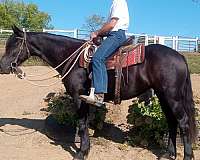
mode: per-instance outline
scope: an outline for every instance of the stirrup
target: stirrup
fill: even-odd
[[[85,95],[80,95],[79,98],[89,104],[90,104],[100,107],[101,106],[105,106],[105,102],[104,104],[103,99],[102,101],[98,100],[98,99],[95,95],[94,93],[95,89],[96,88],[91,88],[90,91],[90,95],[89,96]]]

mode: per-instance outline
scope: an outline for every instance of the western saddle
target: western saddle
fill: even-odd
[[[128,72],[128,67],[134,65],[138,64],[143,62],[144,60],[145,54],[144,56],[145,51],[145,47],[144,44],[134,44],[134,40],[135,38],[134,36],[130,36],[115,53],[110,57],[106,60],[106,64],[107,70],[115,70],[115,93],[114,102],[115,104],[119,104],[121,103],[120,94],[121,83],[122,71],[123,68],[127,68],[127,74]],[[80,66],[85,68],[89,68],[89,63],[84,60],[84,55],[82,54],[79,60],[79,64]],[[98,38],[94,40],[94,44],[98,46],[101,44],[102,38]],[[88,56],[93,57],[91,56],[95,53],[93,52],[91,52]],[[128,78],[128,73],[127,75],[127,80]]]

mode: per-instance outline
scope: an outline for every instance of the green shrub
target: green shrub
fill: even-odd
[[[63,94],[59,94],[52,98],[50,100],[48,104],[48,112],[50,112],[57,121],[58,123],[63,125],[65,124],[69,124],[75,126],[77,125],[77,116],[75,111],[75,107],[72,98],[67,95]]]
[[[49,106],[47,110],[50,113],[50,115],[51,113],[58,123],[63,125],[68,124],[75,126],[79,125],[78,124],[78,117],[76,113],[76,107],[74,103],[72,98],[70,96],[63,93],[61,93],[49,99],[48,106]],[[102,129],[105,118],[107,111],[104,107],[101,108],[93,106],[90,109],[89,117],[90,125],[93,129]]]
[[[166,120],[164,114],[161,109],[160,104],[157,97],[152,97],[150,106],[145,106],[144,103],[145,102],[139,103],[136,100],[129,108],[128,123],[133,124],[133,128],[131,130],[129,139],[131,144],[141,145],[146,146],[150,146],[150,144],[163,146],[164,145],[164,141],[163,137],[167,134],[168,130],[168,128]]]

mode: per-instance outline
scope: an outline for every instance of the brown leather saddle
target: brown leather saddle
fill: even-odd
[[[134,37],[129,37],[117,51],[110,57],[106,60],[106,64],[107,70],[115,70],[115,94],[114,103],[117,104],[121,104],[120,95],[121,80],[122,74],[122,69],[125,68],[127,69],[127,74],[128,72],[128,67],[134,65],[138,64],[143,62],[145,57],[145,48],[144,44],[134,44]],[[89,68],[89,63],[84,60],[84,56],[83,53],[80,57],[79,62],[80,67]],[[94,43],[98,45],[102,44],[101,43],[101,39],[96,39]],[[93,57],[91,56],[95,53],[93,52],[91,52],[88,56]]]

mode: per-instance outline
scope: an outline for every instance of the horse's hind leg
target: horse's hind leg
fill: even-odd
[[[182,140],[183,138],[184,150],[184,160],[191,160],[193,156],[192,145],[192,141],[190,136],[189,123],[189,118],[185,110],[184,109],[183,105],[183,101],[181,98],[180,100],[174,99],[170,99],[169,101],[169,105],[171,108],[173,114],[176,118],[180,128],[181,134]]]
[[[177,154],[176,153],[176,144],[177,128],[177,123],[178,125],[176,118],[172,112],[170,108],[167,103],[167,102],[163,97],[159,97],[160,102],[162,107],[162,109],[166,117],[166,118],[168,125],[169,136],[168,139],[168,149],[169,155],[171,159],[176,159]]]
[[[168,117],[169,134],[168,143],[168,149],[170,157],[170,158],[175,159],[176,159],[177,154],[176,153],[176,144],[177,128],[177,122],[172,116],[170,120]]]
[[[181,133],[181,136],[183,140],[184,148],[184,160],[191,160],[193,157],[192,145],[192,141],[190,136],[189,125],[189,118],[187,114],[183,108],[183,107],[182,103],[179,103],[175,102],[178,104],[176,104],[174,112],[177,118],[179,125]]]

